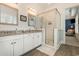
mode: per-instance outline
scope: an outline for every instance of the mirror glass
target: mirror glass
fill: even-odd
[[[0,24],[12,24],[16,25],[18,20],[18,10],[9,6],[2,4],[0,4]]]

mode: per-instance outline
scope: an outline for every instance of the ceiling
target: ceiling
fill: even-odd
[[[36,10],[38,13],[50,7],[51,6],[52,6],[56,3],[21,3],[21,5],[23,5],[27,8],[31,8]]]

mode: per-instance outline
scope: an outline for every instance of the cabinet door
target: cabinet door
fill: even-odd
[[[33,50],[33,34],[25,34],[24,37],[24,53],[25,53],[31,50],[32,48]]]
[[[40,46],[38,45],[42,44],[42,33],[41,32],[39,33],[34,33],[34,39],[33,41],[34,47]]]
[[[41,32],[39,34],[38,32],[38,37],[39,41],[38,39],[38,45],[41,45],[42,43],[42,32]]]
[[[9,56],[13,55],[13,45],[11,41],[9,40],[4,39],[6,40],[2,41],[4,40],[0,41],[0,56]]]
[[[17,38],[19,39],[15,39],[14,42],[14,56],[18,56],[23,54],[23,39],[21,38]]]

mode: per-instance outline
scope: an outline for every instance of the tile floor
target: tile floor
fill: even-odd
[[[79,47],[79,41],[74,37],[76,36],[66,36],[66,44]]]
[[[33,50],[28,53],[24,54],[24,56],[49,56],[47,54],[43,53],[36,49]]]
[[[72,46],[70,45],[62,44],[58,50],[56,52],[54,56],[79,56],[79,47]]]
[[[79,56],[79,41],[77,41],[75,37],[72,37],[72,36],[66,36],[66,44],[63,44],[59,47],[59,49],[56,51],[56,53],[54,54],[54,56]],[[31,51],[23,56],[48,56],[47,54],[40,51],[39,49],[35,49]],[[54,49],[53,52],[51,51],[50,55],[51,54],[52,57],[54,52]],[[45,51],[47,51],[52,49],[49,49]],[[43,51],[45,48],[42,48]],[[49,52],[50,52],[50,51]]]

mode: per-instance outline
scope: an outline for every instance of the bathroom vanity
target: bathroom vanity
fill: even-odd
[[[7,31],[1,31],[0,34],[0,56],[17,56],[22,55],[35,48],[41,45],[42,43],[42,31],[40,30],[31,30],[29,31],[17,31],[19,32],[14,31],[10,31],[6,32]]]

